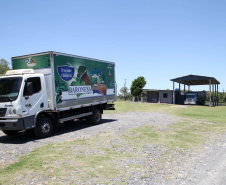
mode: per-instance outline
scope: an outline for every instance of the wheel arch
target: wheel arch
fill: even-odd
[[[38,118],[42,117],[46,117],[50,119],[55,127],[55,118],[53,114],[52,113],[42,112],[44,111],[40,111],[38,112],[37,112],[35,116],[34,122],[35,128],[37,123]]]
[[[92,107],[92,111],[93,113],[95,109],[98,109],[102,112],[100,113],[103,114],[103,104],[98,104],[100,105],[96,105]]]

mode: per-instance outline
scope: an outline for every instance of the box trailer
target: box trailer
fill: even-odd
[[[114,110],[114,105],[113,103],[116,99],[115,64],[115,63],[106,61],[88,58],[51,51],[47,52],[16,57],[12,57],[12,66],[13,70],[8,71],[4,76],[0,78],[0,128],[6,135],[14,135],[22,130],[33,129],[36,136],[42,138],[50,136],[54,127],[66,121],[78,119],[85,119],[94,124],[100,123],[103,110]]]

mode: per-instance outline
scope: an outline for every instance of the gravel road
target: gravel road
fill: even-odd
[[[183,151],[183,155],[176,152],[171,155],[169,163],[165,163],[164,167],[158,165],[157,157],[162,153],[167,153],[167,149],[160,145],[156,146],[148,146],[143,152],[156,157],[151,159],[156,162],[153,164],[144,164],[147,166],[154,165],[155,169],[151,176],[146,176],[143,178],[140,173],[134,173],[132,178],[127,181],[126,184],[209,184],[213,184],[220,185],[226,183],[226,135],[222,136],[217,136],[213,139],[209,141],[209,144],[203,147],[204,149],[198,151]],[[54,143],[77,139],[80,138],[88,138],[104,132],[110,132],[116,134],[123,133],[131,128],[137,128],[146,125],[153,125],[158,127],[158,129],[163,130],[168,129],[168,125],[183,119],[162,113],[151,113],[133,112],[135,113],[113,114],[103,114],[103,124],[92,126],[84,121],[79,121],[66,123],[55,129],[53,136],[48,138],[39,140],[34,137],[30,131],[22,132],[17,136],[11,137],[5,136],[3,132],[0,131],[0,165],[6,165],[14,162],[18,160],[17,155],[27,153],[31,151],[35,148],[50,143]]]

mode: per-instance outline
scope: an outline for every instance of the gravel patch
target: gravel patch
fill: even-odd
[[[151,125],[158,126],[162,128],[166,128],[166,126],[181,119],[180,118],[161,113],[146,113],[134,112],[136,113],[114,114],[103,114],[102,119],[102,124],[98,125],[91,125],[83,121],[79,121],[71,122],[63,124],[55,129],[52,137],[47,138],[43,139],[36,139],[33,135],[31,131],[21,132],[18,136],[14,136],[10,137],[5,135],[1,130],[0,133],[0,164],[9,163],[13,162],[17,160],[17,155],[27,153],[31,151],[35,148],[50,143],[65,142],[63,141],[73,140],[81,138],[88,138],[97,134],[105,132],[112,132],[115,134],[124,132],[131,128],[135,128],[140,127],[144,125]]]
[[[120,161],[120,165],[123,165],[126,172],[131,178],[125,181],[126,184],[189,184],[193,185],[198,184],[223,184],[226,172],[226,135],[222,136],[217,136],[209,141],[206,145],[196,150],[170,150],[160,144],[147,144],[142,150],[137,153],[140,157]],[[123,133],[132,128],[137,128],[146,125],[152,125],[156,127],[160,130],[164,130],[169,129],[168,125],[184,119],[162,113],[157,113],[133,112],[135,113],[113,114],[103,114],[103,123],[99,125],[92,125],[88,124],[84,121],[78,121],[66,123],[58,127],[54,131],[53,136],[45,139],[36,139],[30,131],[22,132],[17,136],[11,137],[5,136],[3,132],[0,131],[0,165],[6,165],[14,162],[18,160],[17,156],[31,151],[35,148],[50,143],[55,143],[85,138],[89,138],[98,134],[104,134],[115,135]],[[34,179],[27,184],[44,184],[50,179]],[[117,149],[122,152],[137,152],[127,146]],[[111,184],[117,184],[124,181],[121,179],[114,179]],[[121,141],[112,139],[110,144],[116,144]],[[68,177],[63,177],[67,185],[67,180],[72,178],[69,173]],[[76,146],[71,148],[77,153],[78,149]],[[97,151],[85,151],[86,152],[93,153]],[[92,185],[92,181],[86,183]],[[207,122],[204,124],[212,124]]]

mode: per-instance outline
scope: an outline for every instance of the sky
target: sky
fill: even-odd
[[[173,83],[169,80],[171,79],[191,74],[196,75],[215,77],[220,82],[219,91],[226,90],[226,0],[220,0],[216,1],[212,0],[41,0],[37,1],[33,0],[22,0],[18,1],[12,0],[0,0],[0,58],[3,58],[10,62],[12,57],[48,51],[54,51],[109,61],[115,62],[116,66],[116,80],[118,91],[125,85],[130,88],[133,80],[142,75],[147,81],[145,89],[173,89]],[[190,90],[208,90],[210,86],[192,86]]]

